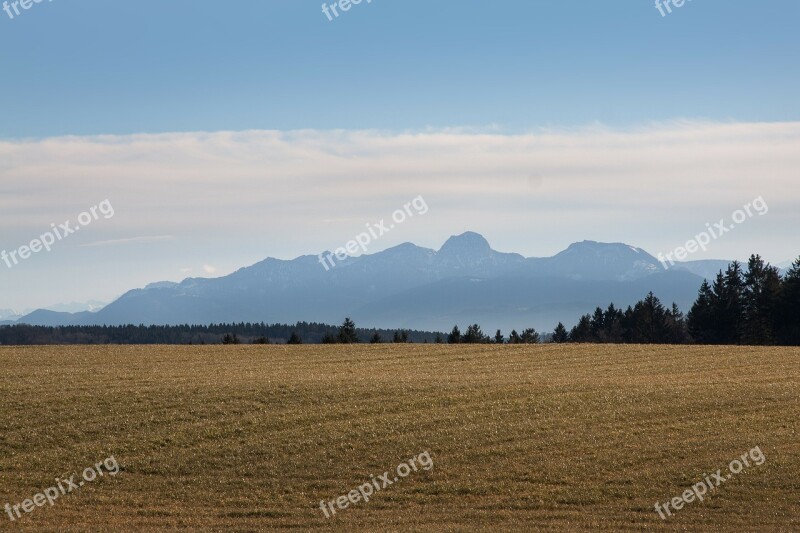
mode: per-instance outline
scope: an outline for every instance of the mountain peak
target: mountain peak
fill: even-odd
[[[664,270],[658,260],[642,249],[623,243],[605,243],[586,240],[571,244],[568,248],[548,260],[554,269],[575,279],[615,279],[619,281],[640,278]]]
[[[451,236],[444,244],[438,252],[441,253],[479,252],[488,252],[492,250],[489,243],[481,234],[469,231],[458,235]]]

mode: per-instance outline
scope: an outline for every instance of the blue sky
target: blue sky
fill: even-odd
[[[0,138],[84,134],[261,129],[408,129],[497,125],[511,132],[546,126],[571,126],[599,122],[613,127],[686,117],[727,121],[782,121],[798,119],[800,37],[796,37],[800,5],[795,1],[693,0],[662,18],[652,1],[466,1],[376,0],[355,6],[331,23],[322,13],[320,0],[254,0],[224,3],[193,0],[118,2],[83,0],[56,0],[37,4],[13,20],[0,12],[0,62],[7,98],[0,120]]]
[[[755,251],[777,264],[800,254],[798,169],[800,164],[800,34],[796,31],[800,5],[797,1],[692,0],[663,18],[651,0],[532,1],[366,0],[330,22],[316,0],[253,0],[227,3],[190,0],[119,2],[44,0],[12,19],[0,10],[0,78],[4,83],[0,130],[0,250],[16,250],[49,229],[108,199],[116,213],[8,270],[0,262],[0,307],[21,310],[63,302],[111,299],[150,282],[226,274],[270,256],[286,259],[336,248],[416,196],[423,196],[431,210],[374,244],[369,254],[408,241],[436,249],[450,236],[470,229],[484,234],[496,249],[534,256],[553,255],[575,241],[625,242],[656,254],[673,250],[705,228],[759,197],[769,206],[769,215],[755,217],[689,259],[745,259]]]

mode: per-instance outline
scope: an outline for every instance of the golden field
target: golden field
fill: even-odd
[[[81,346],[0,348],[0,506],[19,504],[55,483],[56,477],[81,471],[113,455],[121,469],[13,521],[0,509],[0,531],[532,531],[700,531],[800,531],[800,349],[741,347],[544,345],[534,346],[396,345],[316,346]],[[700,502],[692,502],[663,521],[653,505],[671,499],[758,445],[766,462],[746,468]],[[433,469],[419,471],[326,519],[319,501],[332,501],[426,450],[434,462]]]

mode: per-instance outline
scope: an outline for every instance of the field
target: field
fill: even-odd
[[[5,510],[0,517],[1,531],[263,531],[267,530],[416,531],[531,531],[632,530],[800,531],[800,349],[731,347],[362,345],[358,346],[0,347],[0,506],[19,504],[69,476],[113,456],[120,468],[117,475],[106,474],[12,521]],[[682,493],[757,446],[763,453],[763,464],[751,464],[708,494],[662,520],[653,507]],[[369,482],[427,451],[434,467],[415,471],[327,518],[319,506]]]

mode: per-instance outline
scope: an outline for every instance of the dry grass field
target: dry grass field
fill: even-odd
[[[104,476],[12,522],[5,512],[0,516],[1,531],[494,531],[671,530],[694,531],[800,531],[800,349],[729,347],[364,345],[360,346],[0,347],[0,506],[18,504],[53,485],[57,476],[79,472],[113,455],[122,469],[117,476]],[[653,506],[674,497],[758,445],[767,459],[725,482],[702,502],[692,502],[663,521]],[[333,500],[427,450],[435,465],[428,472],[422,469],[326,519],[319,502]]]

